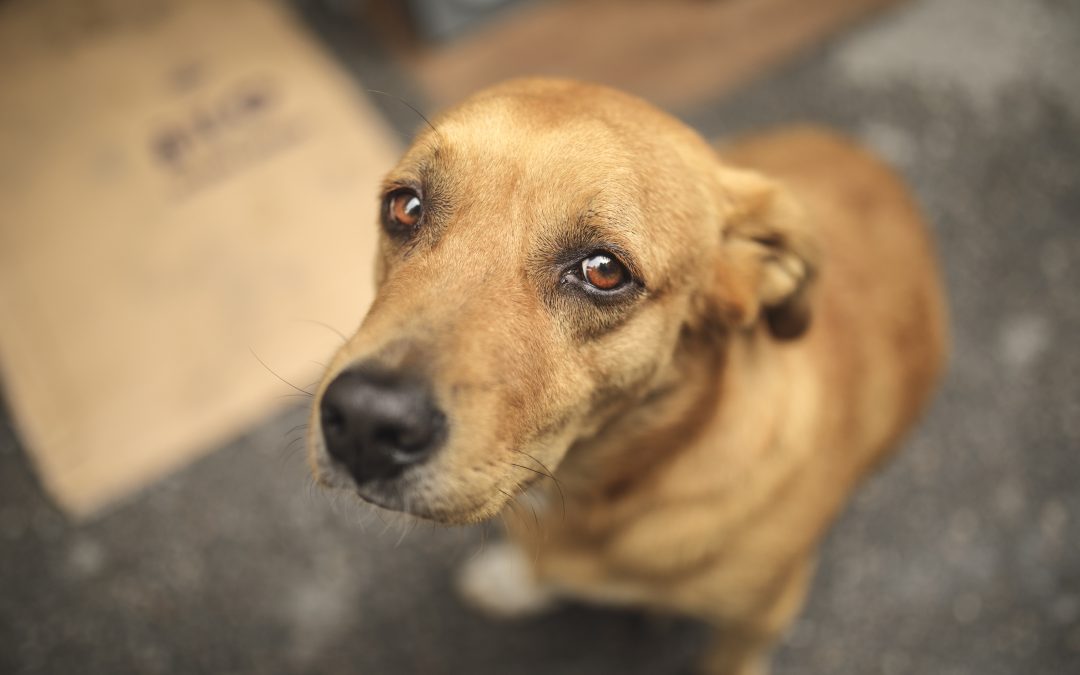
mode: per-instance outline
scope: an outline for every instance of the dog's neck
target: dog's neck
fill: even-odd
[[[574,444],[556,473],[572,501],[588,503],[617,501],[631,492],[647,488],[646,483],[666,464],[673,461],[695,442],[717,415],[727,391],[740,389],[739,385],[729,380],[740,375],[727,366],[732,349],[742,351],[752,339],[744,336],[690,334],[683,337],[675,356],[650,387],[635,399],[632,405],[620,411],[595,435]]]

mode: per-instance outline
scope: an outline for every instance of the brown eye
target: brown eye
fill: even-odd
[[[385,223],[388,229],[395,231],[411,231],[419,224],[423,211],[422,202],[418,194],[410,189],[400,189],[388,195],[385,207]]]
[[[626,269],[617,259],[603,252],[599,252],[591,255],[582,261],[582,276],[588,284],[600,290],[609,291],[617,289],[629,281],[629,273]]]

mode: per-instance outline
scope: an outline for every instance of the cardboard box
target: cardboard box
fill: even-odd
[[[323,323],[348,333],[362,316],[370,299],[378,181],[398,152],[391,134],[350,81],[276,3],[253,0],[113,0],[92,3],[24,0],[0,5],[0,369],[17,428],[50,494],[73,517],[89,516],[224,441],[289,402],[293,391],[258,363],[252,351],[283,377],[303,387],[317,377],[317,365],[341,340]]]

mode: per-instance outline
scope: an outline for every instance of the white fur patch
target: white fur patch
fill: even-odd
[[[511,618],[527,616],[544,611],[553,605],[555,599],[552,591],[538,583],[528,559],[519,547],[507,542],[501,542],[491,546],[471,559],[461,568],[457,580],[457,586],[460,594],[468,604],[485,613],[500,618]]]

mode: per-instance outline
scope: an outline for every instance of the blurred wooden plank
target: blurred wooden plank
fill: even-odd
[[[560,0],[523,7],[457,41],[443,45],[422,45],[405,38],[400,30],[390,30],[384,35],[436,105],[455,102],[477,89],[514,76],[538,74],[564,76],[605,83],[637,94],[667,108],[682,109],[718,96],[774,67],[869,13],[897,4],[902,0],[676,0],[664,2],[612,0]]]

